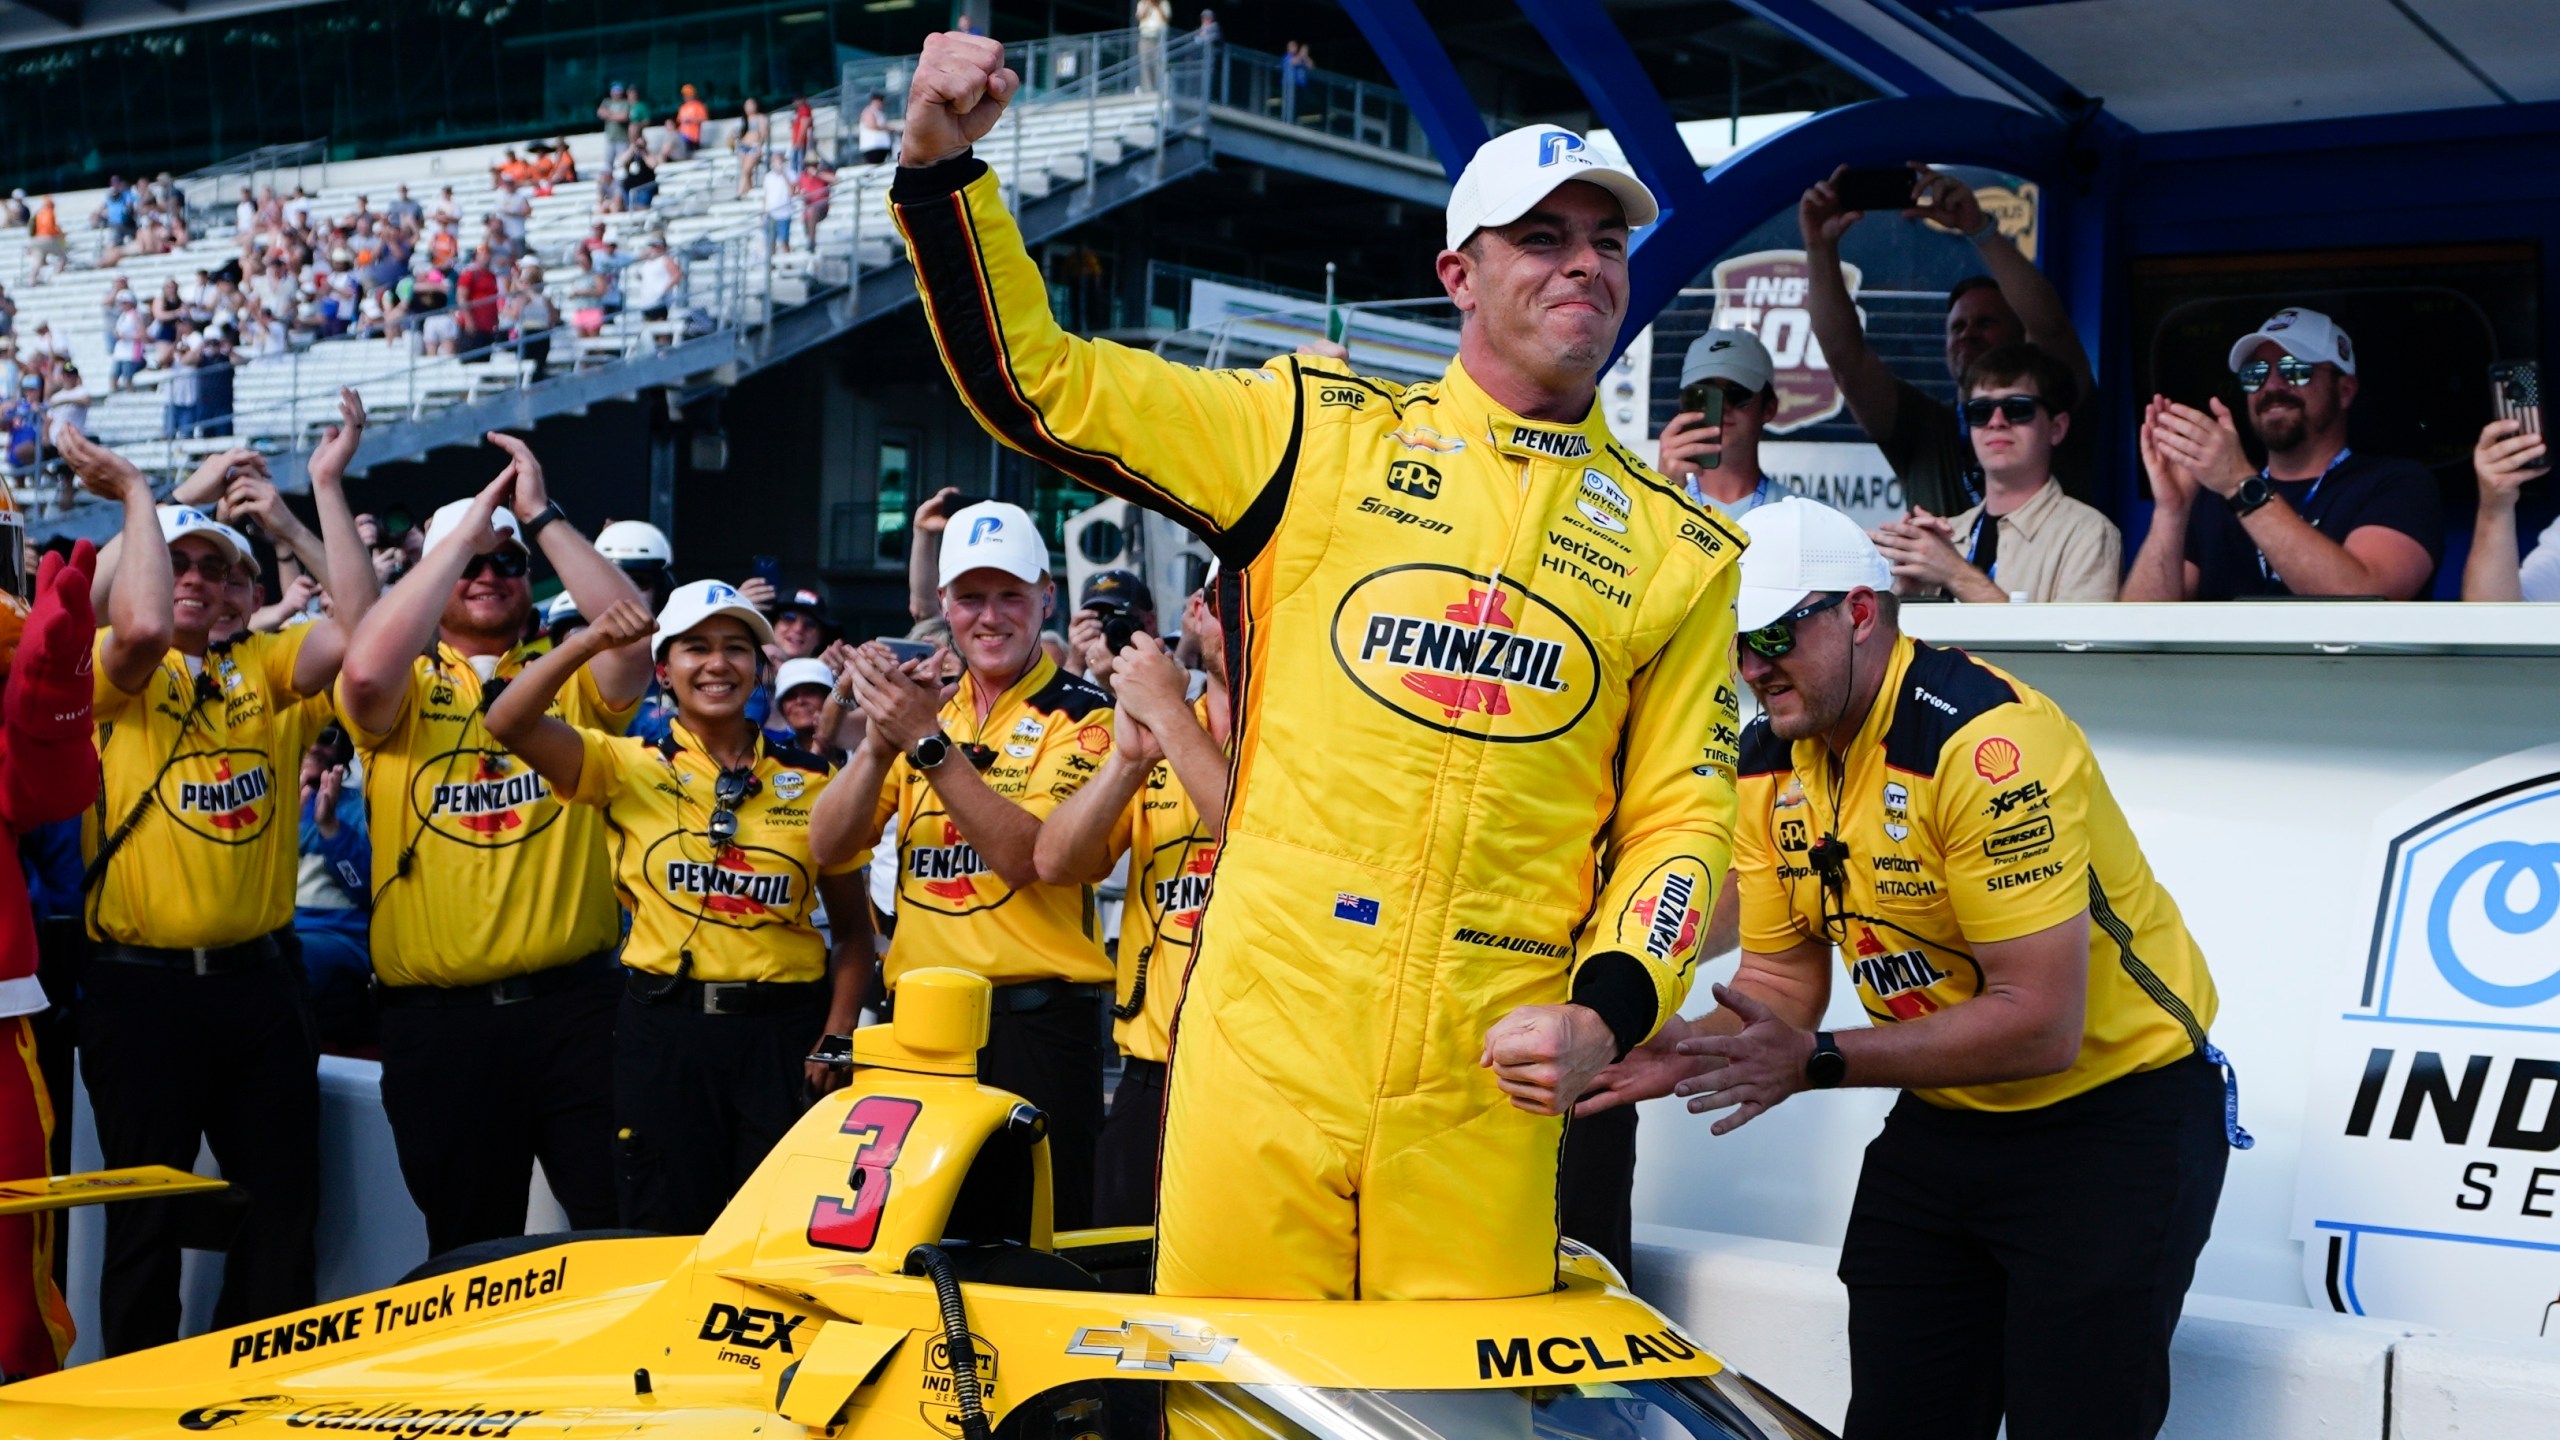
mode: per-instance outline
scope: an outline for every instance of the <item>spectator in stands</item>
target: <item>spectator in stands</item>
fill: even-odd
[[[827,614],[823,597],[817,590],[804,586],[793,590],[774,610],[772,622],[778,649],[784,659],[813,658],[826,647]]]
[[[700,98],[694,86],[686,83],[680,87],[681,101],[677,109],[674,124],[665,131],[655,157],[658,165],[691,159],[701,144],[704,126],[709,118],[708,107]]]
[[[0,290],[0,336],[7,336],[14,333],[17,307],[15,301],[6,295],[5,290]]]
[[[5,427],[6,461],[8,468],[17,471],[32,470],[40,457],[43,426],[43,376],[27,369],[19,375],[15,393],[0,410],[0,427]]]
[[[1695,387],[1712,385],[1723,391],[1719,424],[1706,426],[1704,411],[1683,407],[1664,428],[1658,439],[1658,469],[1680,483],[1695,497],[1735,520],[1762,504],[1785,498],[1787,492],[1764,472],[1757,453],[1764,429],[1777,410],[1773,360],[1757,336],[1743,330],[1709,330],[1693,341],[1684,355],[1679,393],[1687,398]]]
[[[168,377],[161,383],[164,415],[162,435],[164,439],[190,438],[199,419],[199,388],[196,368],[196,337],[189,335],[189,344],[173,351]]]
[[[229,328],[217,323],[203,335],[195,356],[195,380],[197,396],[197,418],[192,431],[197,438],[231,437],[234,432],[234,355]]]
[[[13,190],[5,202],[0,202],[0,227],[23,229],[29,227],[32,213],[25,190],[21,188]]]
[[[665,319],[676,300],[682,277],[681,263],[670,253],[664,237],[652,237],[645,253],[624,278],[625,304],[640,311],[644,320],[656,321]]]
[[[892,123],[886,108],[885,95],[875,90],[868,97],[857,119],[856,130],[857,147],[865,164],[876,166],[888,160],[894,145]]]
[[[1293,39],[1286,42],[1282,63],[1282,119],[1294,122],[1301,102],[1299,93],[1308,83],[1313,67],[1311,48],[1306,43]]]
[[[68,268],[68,246],[61,227],[55,199],[48,194],[39,204],[30,222],[30,283],[43,283],[49,270],[57,275]]]
[[[815,109],[804,95],[796,98],[792,107],[788,133],[788,167],[795,176],[804,169],[814,145]]]
[[[743,101],[740,126],[731,143],[738,162],[738,179],[734,198],[745,199],[756,180],[758,167],[764,164],[771,152],[771,120],[752,96]]]
[[[145,363],[152,369],[165,368],[170,362],[178,341],[177,325],[187,318],[187,306],[176,276],[165,278],[162,290],[153,299],[145,314],[146,334],[149,346]]]
[[[596,117],[602,125],[605,155],[610,165],[611,157],[619,155],[631,141],[631,103],[624,86],[617,82],[610,86],[607,95],[596,108]]]
[[[768,245],[775,254],[789,251],[793,220],[798,207],[797,189],[781,165],[767,166],[762,185],[762,212],[766,225]]]
[[[461,349],[466,353],[479,351],[491,343],[499,327],[503,286],[494,269],[490,247],[481,245],[456,278],[455,292]]]
[[[517,181],[501,179],[493,204],[493,214],[500,223],[507,246],[506,257],[512,259],[524,255],[526,234],[530,218],[532,194]]]
[[[293,276],[289,260],[282,253],[270,253],[263,273],[250,283],[250,294],[271,315],[290,314],[299,302],[299,288]]]
[[[438,196],[428,209],[426,218],[431,222],[448,225],[457,224],[463,218],[462,211],[451,185],[442,187]]]
[[[392,224],[413,235],[422,229],[425,216],[423,207],[413,199],[406,183],[397,186],[395,199],[386,207],[385,216]]]
[[[1216,43],[1220,38],[1221,30],[1212,10],[1204,9],[1200,11],[1197,32],[1198,38],[1206,45]]]
[[[48,393],[48,442],[58,449],[62,446],[61,435],[66,428],[86,434],[88,426],[88,412],[95,399],[86,386],[76,365],[66,359],[59,366]]]
[[[628,89],[630,112],[629,142],[632,146],[647,150],[646,130],[655,121],[655,112],[635,86]]]
[[[116,311],[112,326],[113,341],[110,392],[134,389],[134,378],[143,368],[147,353],[149,321],[130,289],[118,291],[115,299]]]
[[[2154,395],[2142,423],[2139,447],[2156,506],[2149,532],[2122,589],[2126,600],[2226,599],[2284,594],[2410,600],[2424,593],[2442,551],[2441,497],[2431,473],[2416,461],[2353,452],[2348,445],[2348,412],[2358,394],[2352,341],[2325,313],[2291,306],[2233,344],[2227,361],[2243,389],[2250,424],[2267,448],[2268,464],[2251,466],[2231,412],[2218,397],[2209,400],[2210,413]]]
[[[2066,366],[2030,344],[1993,349],[1969,366],[1960,387],[1964,420],[1986,482],[1984,502],[1948,518],[1921,509],[1881,527],[1872,536],[1894,574],[1897,594],[1949,596],[1968,603],[2112,601],[2117,595],[2122,539],[2115,525],[2093,508],[2064,494],[2052,473],[2053,456],[2071,423],[2076,386]]]
[[[836,171],[824,160],[812,154],[799,169],[795,183],[798,203],[808,250],[814,255],[818,248],[818,232],[829,211]]]
[[[118,247],[129,243],[137,233],[140,224],[141,208],[140,199],[121,176],[112,176],[100,207],[92,216],[92,226],[106,229],[109,247]]]
[[[440,269],[429,267],[418,273],[409,302],[409,313],[417,323],[422,355],[449,356],[456,353],[459,334],[458,316],[444,274]]]
[[[439,268],[450,268],[460,257],[460,243],[457,225],[451,221],[437,222],[435,232],[429,240],[428,257],[430,265]]]
[[[834,673],[824,661],[811,657],[784,660],[775,670],[774,686],[776,693],[771,712],[764,724],[766,734],[781,743],[829,759],[831,764],[840,763],[840,757],[826,754],[833,749],[819,734],[819,724],[837,680]]]
[[[284,225],[290,231],[307,233],[311,229],[310,213],[312,198],[304,187],[296,185],[291,196],[282,201],[281,218]]]
[[[301,769],[299,866],[295,897],[294,929],[301,943],[316,1037],[323,1053],[344,1053],[369,1048],[376,1043],[369,944],[371,851],[362,785],[353,775],[354,750],[343,728],[332,723],[305,752]]]
[[[519,263],[505,303],[502,321],[518,355],[532,366],[530,379],[536,383],[545,378],[553,331],[559,323],[558,309],[544,288],[544,276],[539,264],[529,257]]]
[[[656,167],[636,142],[624,154],[621,164],[620,181],[625,204],[630,211],[648,210],[654,199],[657,181]]]
[[[1140,89],[1153,92],[1162,88],[1164,39],[1170,25],[1170,7],[1166,0],[1136,0],[1134,21],[1137,37]]]
[[[253,302],[244,322],[242,334],[247,343],[248,354],[253,359],[280,357],[289,353],[292,347],[290,337],[285,322],[259,302]]]
[[[1840,267],[1840,239],[1864,214],[1842,209],[1834,187],[1845,167],[1804,192],[1798,214],[1809,270],[1808,306],[1816,336],[1849,410],[1901,479],[1907,501],[1943,517],[1980,500],[1974,456],[1953,410],[1895,375],[1867,343]],[[1974,359],[2000,346],[2029,341],[2065,365],[2081,397],[2096,393],[2085,351],[2051,282],[1999,230],[1967,185],[1915,163],[1913,205],[1900,213],[1908,220],[1932,219],[1969,239],[1988,274],[1963,280],[1950,291],[1944,350],[1949,378],[1958,378]],[[2092,414],[2076,413],[2055,469],[2067,493],[2084,501],[2094,499]]]
[[[2560,518],[2543,530],[2530,553],[2519,559],[2517,508],[2521,487],[2549,472],[2549,453],[2538,413],[2532,430],[2516,419],[2493,420],[2483,430],[2472,454],[2479,496],[2473,540],[2464,574],[2462,596],[2465,601],[2560,601]]]

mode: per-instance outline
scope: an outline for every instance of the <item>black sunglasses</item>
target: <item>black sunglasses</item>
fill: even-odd
[[[209,583],[224,584],[228,582],[234,569],[234,562],[222,556],[214,554],[201,555],[191,562],[184,554],[172,551],[173,579],[185,576],[191,569]]]
[[[464,567],[462,578],[467,581],[477,579],[484,573],[493,573],[501,579],[520,579],[529,572],[530,558],[523,550],[509,546],[496,551],[474,556]]]
[[[2287,354],[2274,361],[2252,360],[2241,366],[2236,375],[2243,392],[2256,393],[2264,386],[2271,372],[2282,376],[2289,386],[2300,388],[2309,382],[2316,370],[2316,364]]]
[[[1767,659],[1780,659],[1791,653],[1796,644],[1795,627],[1802,622],[1842,603],[1847,597],[1845,592],[1831,594],[1797,609],[1762,627],[1743,633],[1740,638],[1753,652]]]
[[[714,790],[715,807],[707,823],[708,836],[716,847],[726,849],[734,844],[739,829],[738,807],[761,786],[751,770],[742,768],[722,771],[715,781]]]
[[[1965,400],[1961,408],[1964,420],[1969,427],[1980,428],[1987,425],[1996,411],[2012,425],[2026,425],[2044,408],[2040,397],[2030,394],[1995,397],[1984,397]]]

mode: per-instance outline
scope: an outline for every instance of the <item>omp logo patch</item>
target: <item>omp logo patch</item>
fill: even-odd
[[[1563,611],[1507,579],[1500,581],[1452,566],[1415,563],[1374,572],[1345,592],[1334,617],[1333,650],[1344,673],[1370,698],[1432,729],[1506,744],[1542,740],[1569,730],[1591,707],[1597,688],[1600,661],[1590,639]]]

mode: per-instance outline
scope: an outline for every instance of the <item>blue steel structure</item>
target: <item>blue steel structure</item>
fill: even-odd
[[[1630,314],[1641,324],[1746,233],[1795,200],[1808,182],[1838,164],[1888,164],[1910,159],[1989,166],[2038,181],[2046,200],[2040,261],[2056,281],[2097,369],[2106,410],[2118,418],[2136,412],[2126,276],[2139,257],[2526,239],[2560,255],[2560,101],[2522,102],[2449,44],[2453,58],[2501,103],[2302,122],[2141,132],[1979,18],[2047,0],[1987,0],[1924,11],[1900,0],[1737,0],[1884,93],[1884,98],[1827,111],[1735,154],[1701,177],[1654,87],[1599,0],[1514,0],[1547,40],[1665,207],[1664,218],[1635,239]],[[1347,8],[1421,114],[1453,179],[1484,129],[1445,52],[1410,0],[1350,0]],[[2145,525],[2129,426],[2121,424],[2111,495],[2133,546]],[[2541,350],[2560,357],[2560,306],[2544,305]]]

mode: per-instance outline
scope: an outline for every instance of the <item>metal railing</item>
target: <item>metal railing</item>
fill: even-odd
[[[326,187],[329,142],[326,136],[315,140],[263,147],[216,163],[178,178],[187,199],[189,229],[199,235],[215,233],[217,227],[227,228],[235,213],[240,189],[274,186],[281,195],[289,187],[307,184],[316,169],[318,185]]]
[[[1400,93],[1393,88],[1291,62],[1287,57],[1221,45],[1215,60],[1211,100],[1216,106],[1360,144],[1427,159],[1431,156],[1428,141]]]

